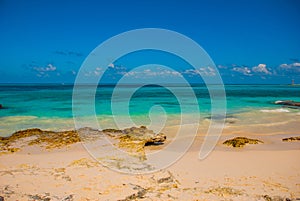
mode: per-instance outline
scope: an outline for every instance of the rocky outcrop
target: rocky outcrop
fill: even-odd
[[[145,146],[150,145],[160,144],[164,142],[166,140],[166,136],[163,134],[162,133],[156,134],[151,130],[147,129],[145,126],[141,126],[141,127],[138,128],[138,127],[127,128],[123,130],[110,129],[106,129],[102,131],[105,134],[115,138],[119,138],[126,141],[128,140],[133,141],[139,141],[145,145]]]
[[[81,141],[81,140],[77,132],[73,130],[71,131],[64,131],[60,132],[46,131],[36,128],[32,128],[34,129],[29,129],[18,131],[12,134],[11,136],[7,137],[0,137],[0,143],[2,148],[1,152],[4,149],[10,150],[13,149],[12,144],[18,140],[26,138],[28,138],[28,145],[32,145],[39,144],[46,147],[48,149],[54,148],[58,148],[79,142]]]
[[[118,140],[119,142],[118,146],[125,151],[130,153],[133,155],[138,156],[141,160],[145,160],[146,158],[144,151],[144,147],[146,146],[153,145],[159,145],[163,143],[166,139],[166,135],[162,134],[163,133],[156,134],[151,130],[148,129],[144,126],[140,126],[142,127],[137,127],[127,128],[123,130],[110,129],[106,129],[102,131],[104,134]]]
[[[119,147],[129,149],[135,152],[143,151],[144,146],[155,144],[161,144],[166,140],[166,136],[162,133],[156,134],[151,130],[148,129],[144,126],[138,127],[127,128],[123,130],[112,129],[108,129],[101,131],[95,129],[89,128],[82,128],[77,130],[63,131],[59,132],[40,130],[42,129],[35,128],[18,131],[14,133],[8,137],[0,137],[0,153],[10,153],[15,152],[19,150],[19,148],[12,145],[20,139],[26,139],[27,145],[39,145],[48,149],[59,148],[67,146],[76,143],[84,141],[94,140],[100,137],[105,135],[118,140],[119,142]]]
[[[295,137],[283,138],[282,141],[287,142],[296,141],[300,141],[300,136]]]
[[[227,141],[223,142],[224,145],[235,147],[243,147],[247,144],[255,144],[264,143],[260,140],[256,139],[252,139],[244,137],[237,137],[229,140],[225,140]]]
[[[278,100],[280,101],[276,101],[275,104],[288,106],[299,107],[300,107],[300,102],[295,102],[291,100]]]

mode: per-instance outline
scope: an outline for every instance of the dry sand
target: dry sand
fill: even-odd
[[[247,145],[243,148],[234,148],[221,145],[224,140],[232,137],[232,133],[225,133],[221,138],[216,148],[205,160],[198,160],[199,149],[203,139],[200,132],[193,145],[183,157],[170,167],[155,173],[140,175],[123,174],[111,170],[101,165],[90,156],[80,142],[70,146],[57,149],[46,150],[37,145],[23,147],[19,152],[0,155],[0,194],[6,201],[25,200],[142,200],[290,200],[300,200],[300,142],[281,142],[282,135],[262,136],[256,135],[255,137],[261,139],[267,143],[255,145]],[[163,148],[156,145],[156,147],[145,148],[147,152]],[[165,130],[170,135],[174,127]]]

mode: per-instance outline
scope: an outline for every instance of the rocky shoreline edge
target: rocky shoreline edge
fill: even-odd
[[[161,145],[165,143],[167,136],[162,133],[156,133],[145,126],[141,126],[139,127],[134,127],[122,129],[109,129],[99,130],[88,127],[81,128],[77,130],[60,131],[56,132],[54,131],[42,130],[38,128],[32,128],[18,131],[7,137],[0,137],[0,155],[3,154],[14,153],[20,151],[25,146],[37,145],[48,150],[53,149],[67,147],[75,143],[95,141],[98,138],[106,136],[110,139],[117,140],[118,142],[118,147],[128,152],[143,156],[144,154],[144,146]],[[263,144],[264,142],[259,139],[254,139],[238,136],[233,138],[225,140],[222,144],[229,147],[238,148],[242,148],[248,144]],[[300,141],[300,135],[295,137],[288,137],[280,139],[284,142],[291,142]]]
[[[154,131],[148,129],[144,126],[139,127],[135,127],[127,128],[122,130],[116,129],[105,129],[101,131],[99,130],[87,127],[78,129],[79,130],[61,131],[58,132],[42,130],[38,128],[34,128],[18,131],[14,133],[8,137],[0,137],[0,154],[12,153],[20,151],[24,146],[38,145],[43,148],[48,149],[52,149],[66,147],[73,144],[81,142],[88,142],[97,140],[97,139],[105,136],[111,139],[118,141],[119,148],[124,149],[129,152],[140,154],[144,154],[144,147],[151,145],[158,145],[163,144],[166,139],[166,135],[162,133],[154,133]]]

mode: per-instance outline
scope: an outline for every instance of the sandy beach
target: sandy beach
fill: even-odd
[[[300,141],[281,141],[285,137],[295,136],[296,126],[293,131],[279,134],[266,133],[266,135],[252,134],[246,132],[250,127],[244,126],[244,135],[233,135],[231,126],[228,124],[213,152],[203,160],[198,160],[199,150],[204,139],[203,130],[200,130],[192,146],[182,158],[168,168],[149,174],[128,174],[117,172],[103,166],[91,156],[80,142],[73,143],[59,148],[46,149],[39,144],[22,147],[30,137],[14,142],[14,146],[19,146],[20,150],[14,153],[0,154],[0,194],[6,201],[25,200],[127,200],[263,200],[300,200],[300,163],[299,159]],[[263,144],[247,144],[243,147],[230,147],[223,144],[223,142],[237,136],[243,136],[263,140]],[[165,145],[144,147],[146,153],[150,153],[164,148],[172,139],[172,133],[176,130],[176,126],[165,128],[165,133],[168,137]],[[263,126],[259,129],[263,131]]]
[[[300,0],[189,0],[141,0],[111,0],[0,0],[0,201],[300,201],[300,11]]]

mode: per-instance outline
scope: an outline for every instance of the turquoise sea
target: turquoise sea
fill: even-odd
[[[6,136],[17,130],[33,127],[37,127],[56,130],[73,128],[72,99],[73,85],[49,84],[20,84],[18,85],[8,84],[0,86],[0,103],[3,107],[0,111],[0,135]],[[280,85],[225,85],[227,105],[227,116],[242,113],[261,110],[273,110],[282,107],[273,103],[278,100],[289,100],[300,101],[300,86]],[[149,124],[149,110],[155,105],[160,105],[168,116],[174,117],[179,116],[183,112],[177,99],[168,89],[154,85],[149,85],[137,89],[131,98],[128,104],[130,115],[137,124]],[[112,94],[115,88],[114,85],[102,85],[97,87],[97,92],[94,98],[95,102],[95,112],[99,120],[108,127],[112,125],[113,117],[111,109],[111,104]],[[198,102],[199,110],[195,112],[195,107],[184,110],[185,115],[191,115],[200,111],[201,117],[205,118],[209,118],[211,105],[209,93],[205,85],[192,85],[192,89]],[[188,104],[193,97],[185,96],[186,87],[173,85],[170,89],[174,88],[178,91],[181,91]],[[117,97],[114,101],[114,107],[123,111],[124,104],[122,96]],[[125,94],[135,86],[122,86],[120,91]],[[82,90],[88,90],[90,86],[85,86]],[[121,112],[117,115],[127,115]],[[195,103],[191,100],[191,104]],[[82,107],[85,107],[84,102]],[[82,115],[85,115],[83,111]]]

